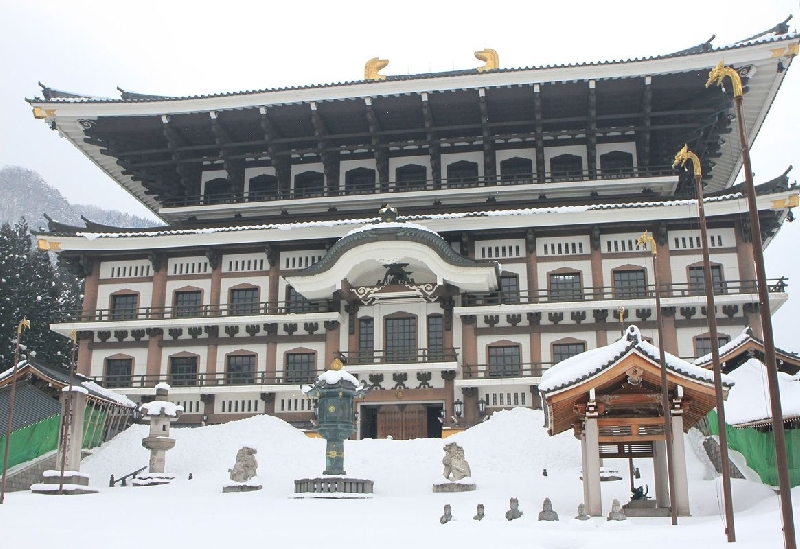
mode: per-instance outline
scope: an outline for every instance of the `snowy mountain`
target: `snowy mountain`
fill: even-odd
[[[56,221],[83,226],[81,215],[95,222],[107,225],[125,227],[145,227],[157,225],[157,222],[114,210],[107,210],[91,205],[74,205],[69,203],[58,190],[50,185],[35,171],[16,166],[5,166],[0,169],[0,223],[8,222],[12,225],[24,216],[30,227],[35,230],[48,225],[43,214],[47,214]]]

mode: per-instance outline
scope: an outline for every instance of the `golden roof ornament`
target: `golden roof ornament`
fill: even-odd
[[[386,223],[389,222],[397,222],[398,210],[386,203],[380,207],[379,213],[382,222]]]
[[[389,63],[389,60],[386,60],[375,57],[366,62],[364,70],[364,80],[377,81],[385,80],[387,76],[379,74],[379,71],[386,67]]]
[[[343,367],[343,363],[341,359],[337,357],[333,359],[330,365],[329,369],[335,371],[340,371]]]
[[[729,76],[731,79],[733,87],[734,97],[740,97],[743,95],[743,91],[741,79],[737,71],[731,67],[727,67],[724,65],[724,61],[720,61],[709,73],[709,78],[705,85],[707,87],[713,84],[715,84],[722,87],[725,76]]]
[[[681,150],[679,150],[674,159],[672,168],[683,167],[687,161],[692,160],[694,176],[698,177],[702,175],[700,160],[695,153],[688,149],[688,144],[685,144]]]
[[[494,49],[485,49],[483,50],[474,52],[475,57],[479,60],[484,61],[485,65],[477,68],[478,72],[483,72],[498,69],[499,67],[499,55]]]

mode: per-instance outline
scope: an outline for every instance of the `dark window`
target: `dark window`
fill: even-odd
[[[464,161],[458,161],[447,166],[447,184],[449,188],[453,188],[472,187],[477,186],[479,177],[478,164],[474,162]]]
[[[132,359],[107,359],[106,364],[105,387],[109,388],[126,387],[131,386],[132,363]]]
[[[175,291],[175,304],[173,312],[173,317],[192,317],[199,316],[201,307],[201,291]]]
[[[197,357],[170,357],[170,370],[169,368],[170,379],[169,383],[173,386],[193,386],[197,385]]]
[[[428,359],[432,361],[440,361],[444,360],[443,322],[443,315],[432,315],[427,317],[427,337]]]
[[[580,277],[580,273],[566,273],[562,274],[550,274],[550,301],[574,301],[582,299],[582,291]]]
[[[286,307],[288,313],[297,313],[318,312],[318,304],[308,300],[294,289],[293,287],[287,285],[286,296]]]
[[[397,192],[416,190],[421,190],[426,187],[427,173],[427,168],[424,166],[411,164],[396,168],[396,183],[395,188]]]
[[[712,352],[711,343],[711,338],[707,336],[703,337],[695,337],[695,349],[697,358],[710,354]],[[730,336],[718,336],[718,342],[717,349],[730,342]]]
[[[312,382],[315,376],[315,359],[316,355],[313,353],[287,353],[286,358],[285,383],[308,383]]]
[[[564,154],[551,158],[550,165],[551,176],[553,181],[568,181],[581,180],[583,167],[581,157],[569,154]]]
[[[706,295],[704,275],[704,270],[702,266],[696,267],[689,267],[689,287],[691,295]],[[722,268],[718,265],[711,265],[712,283],[715,295],[719,295],[724,293],[724,283],[722,277]]]
[[[501,180],[503,184],[513,184],[530,183],[533,175],[533,163],[531,159],[522,158],[518,157],[514,157],[500,162],[501,170]]]
[[[359,350],[358,361],[361,363],[369,363],[373,361],[374,351],[374,323],[372,318],[361,318],[359,321],[359,330],[358,334],[359,342]]]
[[[345,194],[370,194],[375,192],[376,188],[376,173],[374,169],[362,167],[347,171],[345,175]]]
[[[489,377],[512,377],[519,376],[521,368],[520,348],[517,344],[512,346],[492,346],[488,347],[488,373]]]
[[[205,204],[217,204],[222,203],[228,200],[231,192],[230,184],[226,178],[217,178],[207,181],[205,184]]]
[[[264,174],[250,178],[249,185],[248,200],[253,201],[261,201],[274,200],[278,198],[278,178],[273,175]]]
[[[225,384],[251,384],[255,383],[256,365],[256,355],[232,355],[227,357],[227,364]]]
[[[416,317],[409,317],[407,318],[393,318],[385,320],[385,330],[386,352],[387,361],[392,362],[409,362],[416,361],[417,350],[416,327]]]
[[[258,288],[246,288],[244,289],[232,289],[230,292],[229,315],[250,315],[259,313]]]
[[[500,278],[500,290],[502,303],[506,304],[511,303],[519,303],[519,291],[518,276],[513,274],[503,274]]]
[[[601,175],[603,179],[613,179],[626,177],[630,177],[633,172],[633,154],[621,151],[613,151],[599,156],[600,162]]]
[[[553,364],[558,363],[566,359],[581,353],[585,352],[585,343],[571,343],[567,344],[553,344]]]
[[[621,298],[641,298],[646,297],[646,291],[645,270],[618,270],[613,272],[614,280],[614,297],[618,299]]]
[[[112,296],[111,311],[111,320],[123,320],[136,319],[138,315],[138,294],[123,294]]]
[[[313,197],[322,196],[324,192],[324,174],[319,172],[303,172],[295,176],[295,196],[299,198],[308,197]]]

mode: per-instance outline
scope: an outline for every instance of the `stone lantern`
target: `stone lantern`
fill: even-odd
[[[326,466],[323,474],[331,478],[304,479],[295,481],[295,493],[307,493],[317,495],[327,494],[331,497],[354,496],[358,494],[371,494],[373,490],[373,481],[360,479],[346,478],[344,467],[344,441],[355,432],[354,417],[354,398],[364,396],[368,390],[353,376],[343,369],[343,362],[337,358],[332,361],[330,368],[318,377],[313,386],[303,387],[306,396],[317,399],[317,425],[316,430],[326,441]]]
[[[154,479],[156,475],[163,475],[165,468],[165,452],[175,446],[175,440],[169,437],[171,423],[177,420],[183,411],[183,407],[168,401],[169,384],[160,383],[155,386],[156,392],[155,400],[141,405],[140,410],[143,421],[150,421],[150,431],[148,436],[142,439],[142,445],[151,452],[148,471],[150,480]],[[145,480],[144,476],[139,478]],[[166,481],[171,480],[165,477]]]

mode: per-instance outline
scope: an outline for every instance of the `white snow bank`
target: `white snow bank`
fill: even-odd
[[[769,395],[769,388],[766,368],[758,359],[752,358],[728,374],[736,380],[736,386],[730,390],[725,406],[726,423],[730,425],[738,425],[772,420],[771,401]],[[788,419],[800,416],[800,381],[785,373],[778,371],[778,378],[783,418]]]

